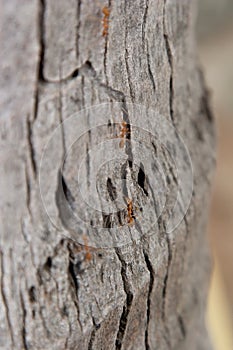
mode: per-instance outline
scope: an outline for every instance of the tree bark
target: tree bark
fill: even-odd
[[[209,349],[210,345],[206,331],[204,319],[206,295],[210,272],[210,263],[205,234],[211,181],[215,162],[215,146],[214,123],[208,104],[208,96],[197,60],[194,34],[195,14],[195,1],[165,0],[110,1],[107,5],[102,1],[62,0],[13,0],[1,2],[1,179],[0,304],[1,310],[0,349],[158,349]],[[193,187],[190,205],[188,200],[188,180]],[[114,161],[104,162],[106,154],[111,154]],[[160,168],[163,172],[163,181],[158,175]],[[172,212],[178,192],[176,211]],[[114,212],[108,211],[112,204],[116,206]],[[174,219],[169,229],[169,221],[174,213]]]

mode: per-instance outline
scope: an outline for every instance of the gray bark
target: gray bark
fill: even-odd
[[[0,318],[0,349],[159,349],[210,349],[204,321],[205,303],[210,271],[210,263],[205,234],[211,181],[215,160],[214,122],[208,106],[208,96],[197,60],[194,35],[195,3],[189,0],[157,0],[111,1],[107,36],[102,35],[102,8],[106,5],[103,1],[47,0],[13,0],[1,2],[1,165]],[[142,132],[141,144],[146,144],[149,156],[134,145],[133,140],[137,137],[132,126],[124,139],[123,149],[119,147],[119,138],[114,138],[116,153],[124,154],[123,170],[125,181],[122,187],[116,161],[113,166],[107,165],[96,175],[97,201],[102,207],[117,193],[124,192],[123,203],[126,207],[125,197],[134,198],[132,225],[128,225],[129,208],[122,209],[119,215],[112,215],[89,210],[77,190],[73,175],[85,156],[108,134],[118,136],[120,126],[113,123],[120,114],[127,124],[133,123],[136,112],[130,103],[140,104],[162,116],[166,135],[167,121],[178,131],[190,153],[193,171],[193,192],[188,212],[176,229],[168,234],[167,223],[179,182],[176,166],[164,148],[151,139],[162,125],[157,125],[147,111],[136,123],[152,133]],[[101,120],[105,107],[94,108],[80,112],[82,124],[76,129],[68,122],[59,127],[42,167],[40,165],[44,147],[50,141],[56,127],[72,115],[86,108],[108,101],[112,109],[109,127],[102,126],[92,131],[95,119]],[[150,182],[157,176],[156,159],[162,166],[168,191],[166,204],[161,214],[162,200]],[[95,157],[90,155],[84,164],[82,185],[85,195],[91,194],[91,176],[95,171]],[[71,141],[82,128],[89,129],[72,148],[61,172],[60,168]],[[70,213],[70,208],[94,223],[95,229],[88,231],[82,221],[77,223]],[[122,236],[108,245],[114,226]],[[160,216],[153,227],[147,226],[154,214]],[[50,220],[41,199],[41,185],[46,207],[50,215]],[[190,160],[183,158],[184,172]],[[170,153],[174,154],[171,139],[170,146]],[[141,223],[137,216],[146,218]],[[152,169],[149,175],[142,171]],[[89,249],[84,240],[87,235]]]

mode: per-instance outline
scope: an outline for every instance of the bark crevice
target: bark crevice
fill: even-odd
[[[146,40],[146,45],[147,55],[147,59],[148,71],[149,75],[152,85],[154,92],[156,91],[156,85],[154,77],[152,72],[151,65],[151,61],[149,51],[149,47],[148,40]]]
[[[165,45],[167,56],[168,62],[170,67],[170,71],[169,90],[169,97],[170,115],[171,119],[174,124],[174,108],[173,104],[174,98],[174,80],[173,76],[174,76],[173,57],[172,51],[170,43],[169,34],[167,33],[166,22],[166,6],[167,0],[164,0],[163,17],[163,29]]]
[[[35,179],[37,177],[37,173],[38,173],[36,160],[35,149],[33,141],[33,136],[32,123],[29,118],[29,116],[28,115],[27,122],[27,141],[28,145],[29,153],[32,169],[32,171]]]
[[[46,0],[39,0],[38,24],[37,24],[39,51],[37,65],[37,73],[35,85],[34,98],[34,102],[33,121],[37,120],[39,101],[39,87],[41,82],[45,82],[46,80],[44,77],[44,71],[43,73],[44,68],[45,46],[45,26],[44,22],[45,18],[46,2]]]
[[[28,347],[26,335],[26,322],[27,312],[25,304],[23,298],[22,292],[20,290],[20,296],[21,308],[23,313],[22,318],[22,328],[21,332],[22,336],[22,342],[25,350],[26,350],[30,349]]]
[[[133,300],[133,294],[130,289],[131,289],[127,279],[126,272],[126,263],[123,258],[118,248],[116,248],[115,251],[119,260],[121,263],[121,273],[123,284],[124,290],[126,295],[126,299],[120,319],[119,323],[119,327],[115,343],[115,348],[116,350],[120,350],[122,347],[124,338],[128,323],[128,318],[132,304]]]
[[[27,166],[25,163],[25,178],[26,194],[26,206],[30,217],[32,217],[31,208],[31,185],[29,176]]]
[[[0,250],[0,254],[1,270],[1,276],[0,280],[1,286],[1,291],[2,299],[5,309],[6,319],[9,330],[11,341],[14,348],[15,343],[14,340],[14,331],[13,326],[11,322],[10,316],[10,312],[7,298],[5,290],[4,281],[5,274],[4,265],[4,256],[2,250]]]
[[[95,350],[94,347],[93,347],[96,334],[96,333],[100,327],[100,326],[101,325],[96,323],[94,318],[92,318],[94,328],[91,333],[90,339],[88,345],[88,350]]]
[[[142,28],[142,43],[145,50],[146,51],[147,65],[149,77],[151,81],[154,92],[156,89],[156,85],[154,77],[152,72],[151,65],[151,61],[149,51],[149,45],[148,40],[146,37],[146,28],[147,18],[148,14],[149,0],[146,0],[145,5],[145,9],[143,17]]]
[[[168,259],[167,260],[167,267],[166,274],[164,278],[162,294],[163,301],[162,312],[162,319],[165,323],[166,321],[166,302],[167,296],[168,280],[170,268],[172,260],[172,252],[170,239],[168,234],[165,228],[165,231],[164,232],[167,244]]]
[[[80,55],[79,46],[80,36],[81,20],[81,8],[82,0],[78,0],[77,7],[77,18],[76,35],[76,57],[78,60]]]
[[[143,253],[147,268],[150,274],[150,279],[148,292],[147,301],[147,319],[145,333],[145,346],[146,350],[151,350],[151,348],[149,342],[149,327],[150,317],[151,309],[150,311],[151,305],[151,296],[154,284],[154,271],[148,255],[145,251]]]

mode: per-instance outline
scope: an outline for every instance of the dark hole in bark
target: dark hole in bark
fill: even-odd
[[[50,270],[52,266],[52,258],[50,257],[48,257],[46,263],[45,261],[44,267],[46,270]]]
[[[146,187],[146,178],[145,174],[143,170],[143,166],[141,164],[140,167],[138,174],[138,181],[137,181],[140,187],[141,187],[144,192],[146,196],[148,196],[148,192],[145,187]]]
[[[29,290],[29,298],[30,302],[36,302],[37,298],[36,297],[36,290],[35,286],[31,286]]]
[[[79,74],[79,69],[75,69],[73,73],[72,74],[72,78],[74,78],[78,76]]]

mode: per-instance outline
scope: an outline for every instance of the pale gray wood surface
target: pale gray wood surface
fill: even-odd
[[[214,122],[208,106],[208,98],[196,55],[194,35],[195,1],[157,0],[111,1],[107,4],[102,1],[78,0],[41,0],[1,1],[1,91],[1,188],[0,265],[1,269],[0,300],[0,349],[119,349],[150,350],[177,349],[202,350],[211,348],[203,321],[210,270],[210,263],[205,234],[211,182],[215,159]],[[166,220],[169,215],[169,200],[157,224],[141,237],[129,244],[92,249],[90,260],[76,235],[81,229],[73,224],[59,195],[60,181],[59,170],[63,157],[69,146],[67,141],[76,131],[67,122],[60,128],[48,158],[42,180],[47,204],[59,229],[49,220],[41,200],[39,184],[40,163],[44,147],[51,138],[56,126],[78,111],[103,102],[120,102],[113,108],[131,123],[130,103],[138,103],[154,110],[177,129],[190,153],[193,171],[193,195],[186,217],[170,235],[166,233]],[[85,215],[89,215],[83,200],[78,197],[72,175],[82,158],[107,131],[103,128],[95,134],[86,133],[83,138],[72,150],[64,168],[63,179],[67,184],[66,194]],[[175,166],[158,145],[157,153],[149,138],[148,157],[144,155],[144,168],[148,167],[157,158],[162,160],[169,190],[172,194],[177,186]],[[139,168],[126,161],[127,193],[142,199],[142,208],[155,189],[138,182]],[[133,147],[134,131],[125,144],[125,156],[137,163],[141,152]],[[102,36],[102,8],[107,5],[110,9],[108,36]],[[86,177],[82,179],[84,188],[88,194],[88,178],[94,170],[94,159],[86,163]],[[116,217],[106,218],[93,215],[93,220],[104,227],[116,224]],[[156,133],[156,125],[146,113],[140,122],[152,133]],[[105,170],[97,179],[101,188],[100,205],[104,199]],[[144,212],[149,217],[159,209],[160,197]],[[81,127],[92,127],[93,115],[87,115]],[[124,232],[122,238],[131,232],[141,236],[135,224]],[[118,175],[112,171],[110,179],[114,182]],[[101,111],[95,114],[101,121]]]

